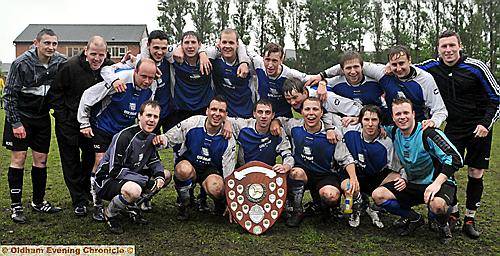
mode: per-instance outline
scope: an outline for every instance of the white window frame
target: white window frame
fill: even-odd
[[[126,46],[108,46],[108,51],[110,54],[112,59],[113,58],[121,58],[125,55],[128,50],[128,47]]]

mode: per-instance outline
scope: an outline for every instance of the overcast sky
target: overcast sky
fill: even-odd
[[[156,18],[160,14],[157,10],[157,0],[0,0],[1,11],[0,12],[0,61],[7,63],[11,63],[15,58],[15,48],[13,44],[14,39],[30,24],[146,24],[149,32],[159,28]],[[373,43],[371,43],[368,36],[365,36],[365,50],[373,49]],[[294,48],[288,35],[285,40],[286,44],[286,48]],[[187,25],[185,29],[194,29],[189,17],[187,20]],[[275,3],[271,0],[270,8],[276,8]]]
[[[2,28],[0,34],[0,60],[5,63],[12,62],[15,58],[15,49],[12,42],[29,24],[147,24],[149,31],[159,28],[156,19],[158,12],[156,6],[158,0],[47,0],[0,0],[1,11],[0,16],[0,27]]]

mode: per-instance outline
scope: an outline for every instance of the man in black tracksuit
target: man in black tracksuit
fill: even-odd
[[[463,230],[470,238],[478,238],[480,234],[476,229],[474,219],[475,213],[479,206],[483,190],[483,173],[489,166],[489,160],[492,140],[493,126],[500,116],[500,87],[490,71],[484,63],[478,60],[460,55],[461,44],[459,35],[452,31],[445,31],[439,37],[438,45],[439,59],[425,62],[419,67],[431,73],[437,84],[449,114],[446,127],[444,132],[462,155],[467,151],[465,162],[468,166],[468,182],[466,192],[466,211],[464,221]],[[458,207],[455,207],[450,222],[458,220]]]
[[[103,81],[100,72],[103,66],[111,65],[114,63],[106,57],[107,53],[107,45],[103,38],[99,36],[93,36],[89,41],[83,52],[79,55],[73,57],[60,66],[55,82],[50,92],[51,100],[51,104],[54,110],[56,136],[58,141],[62,167],[65,181],[71,196],[74,209],[74,214],[78,216],[85,216],[87,212],[86,207],[90,198],[90,177],[94,162],[95,154],[93,148],[92,140],[83,136],[80,132],[79,122],[77,120],[77,113],[81,96],[86,89],[99,82]]]
[[[133,213],[131,216],[134,221],[138,223],[144,223],[148,222],[141,217],[140,210],[137,205],[141,198],[149,198],[170,182],[171,178],[170,172],[164,168],[161,162],[156,148],[152,142],[156,135],[153,132],[157,125],[159,120],[161,107],[158,102],[149,100],[141,105],[138,117],[138,124],[126,128],[115,134],[104,156],[100,162],[96,172],[96,192],[98,197],[105,200],[110,201],[104,215],[112,233],[123,234],[123,230],[119,220],[119,216],[122,212]]]
[[[50,147],[51,133],[51,124],[47,99],[47,94],[53,82],[60,64],[66,60],[64,56],[57,52],[58,38],[53,30],[45,28],[38,33],[34,42],[34,47],[23,53],[12,63],[6,85],[4,98],[5,108],[5,124],[3,134],[3,145],[12,152],[8,172],[8,180],[10,192],[12,213],[11,218],[15,223],[26,223],[22,202],[24,166],[27,155],[27,149],[31,148],[33,161],[31,173],[33,192],[31,207],[34,211],[44,213],[55,213],[61,211],[61,208],[52,205],[44,200],[47,178],[47,156]]]

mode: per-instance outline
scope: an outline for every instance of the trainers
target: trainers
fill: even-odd
[[[102,205],[95,205],[94,207],[94,211],[92,215],[92,217],[95,221],[99,222],[103,222],[105,221],[104,210]]]
[[[289,218],[286,221],[286,225],[289,227],[299,227],[304,217],[304,213],[303,212],[299,212],[295,211],[291,213]]]
[[[109,216],[107,209],[103,211],[103,215],[105,220],[108,225],[111,232],[115,234],[120,234],[124,233],[122,226],[119,221],[118,216],[112,217]]]
[[[185,221],[189,219],[188,207],[184,205],[178,205],[178,211],[177,220],[181,221]]]
[[[415,230],[425,224],[425,222],[422,216],[419,214],[417,219],[415,220],[413,220],[405,219],[407,224],[405,227],[400,228],[398,233],[399,233],[400,236],[407,236],[414,232]]]
[[[372,209],[370,208],[372,207],[367,207],[365,211],[366,211],[367,215],[371,218],[372,222],[372,224],[379,228],[383,228],[384,226],[382,222],[379,217],[378,213],[379,212]]]
[[[444,226],[439,227],[440,234],[441,238],[441,243],[443,244],[447,244],[450,240],[451,242],[452,236],[451,230],[449,224],[450,223],[446,223],[446,225]]]
[[[475,224],[475,220],[471,218],[469,219],[464,219],[464,223],[462,229],[462,230],[469,238],[476,239],[480,237],[480,233],[476,230]]]
[[[50,202],[44,201],[43,202],[39,204],[35,204],[34,202],[31,202],[31,208],[37,212],[44,213],[56,213],[61,211],[62,209],[59,207],[54,206],[49,203]]]
[[[140,210],[145,211],[143,212],[148,212],[152,210],[153,208],[151,202],[151,200],[144,200],[140,205]]]
[[[76,206],[74,209],[74,214],[79,217],[83,217],[87,215],[87,210],[86,206],[82,205],[84,206]]]
[[[22,224],[26,223],[26,218],[23,211],[23,207],[20,205],[18,205],[11,208],[12,212],[11,218],[13,222]]]
[[[358,227],[360,223],[360,213],[362,213],[358,210],[356,210],[349,216],[349,220],[348,222],[350,227]]]

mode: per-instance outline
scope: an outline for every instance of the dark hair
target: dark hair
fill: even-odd
[[[410,104],[412,110],[413,112],[413,104],[411,100],[407,98],[401,97],[397,97],[399,98],[394,99],[392,103],[391,107],[395,105],[400,105],[404,103],[406,103]]]
[[[272,102],[268,99],[260,98],[262,99],[260,99],[254,104],[253,109],[254,113],[256,111],[257,105],[263,105],[268,106],[270,107],[272,112],[274,112]]]
[[[382,113],[381,109],[377,106],[373,105],[365,105],[361,110],[359,116],[358,122],[361,124],[363,122],[361,122],[363,117],[366,112],[376,113],[380,121],[382,121]]]
[[[279,53],[281,58],[284,56],[284,52],[282,46],[281,46],[278,44],[274,43],[270,42],[272,43],[267,43],[265,47],[264,48],[264,55],[266,56],[270,54],[271,53],[275,53],[275,52]]]
[[[160,30],[152,30],[148,37],[148,44],[150,44],[153,39],[166,40],[168,40],[168,36],[167,35],[164,31]]]
[[[181,38],[181,43],[183,42],[186,37],[190,36],[194,36],[199,43],[201,43],[200,40],[200,38],[198,34],[194,31],[187,31],[183,33]]]
[[[37,39],[35,40],[40,41],[43,35],[56,36],[57,38],[57,36],[53,30],[48,28],[43,28],[37,33],[36,38]]]
[[[212,101],[216,101],[224,103],[227,105],[227,101],[225,97],[223,95],[217,94],[219,95],[215,95],[210,102],[211,103]]]
[[[394,57],[396,56],[398,58],[403,55],[406,55],[409,61],[411,59],[411,55],[409,50],[407,47],[400,45],[394,45],[396,46],[392,46],[388,51],[388,59],[389,61]]]
[[[284,82],[282,89],[283,93],[283,95],[290,94],[291,94],[293,90],[297,91],[297,92],[302,94],[305,91],[304,84],[301,80],[293,77],[289,78],[287,78]]]
[[[438,37],[438,45],[439,43],[439,39],[449,37],[455,36],[457,39],[459,44],[461,44],[461,40],[460,37],[458,33],[452,30],[445,30],[445,31],[441,33]]]
[[[139,113],[141,116],[144,112],[146,107],[149,106],[154,109],[155,109],[157,108],[161,110],[161,107],[157,101],[153,100],[147,100],[141,105]]]
[[[221,35],[224,34],[232,34],[232,33],[236,35],[236,39],[237,43],[239,39],[239,35],[238,33],[235,29],[229,28],[225,28],[225,29],[221,31]]]
[[[345,51],[341,56],[339,60],[340,67],[343,68],[344,68],[344,63],[347,61],[358,59],[362,67],[363,65],[363,59],[361,55],[358,52],[354,51]]]

